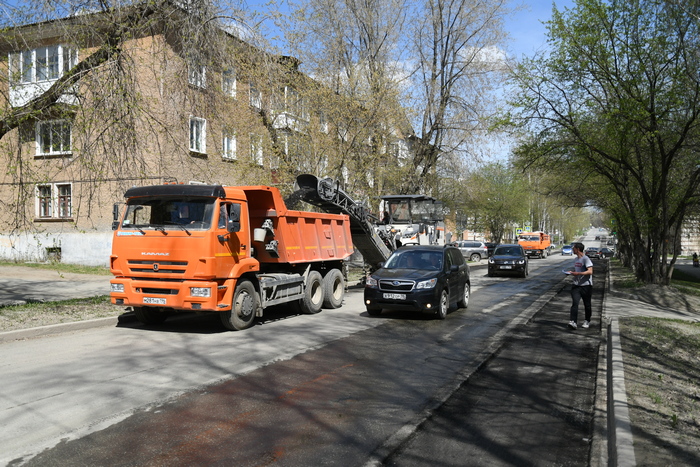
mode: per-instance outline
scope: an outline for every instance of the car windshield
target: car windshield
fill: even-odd
[[[169,230],[173,229],[206,230],[210,228],[214,210],[215,198],[159,198],[145,197],[129,199],[127,211],[124,217],[121,228],[126,230],[133,229],[139,230],[144,229]]]
[[[495,250],[494,255],[510,255],[508,256],[520,255],[520,251],[518,248],[512,247],[500,247]]]
[[[438,251],[413,251],[407,250],[405,251],[397,251],[388,259],[384,266],[385,269],[416,269],[439,270],[442,268],[442,252]]]

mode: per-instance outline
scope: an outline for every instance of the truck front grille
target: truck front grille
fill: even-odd
[[[184,274],[189,263],[185,261],[164,261],[142,260],[129,260],[128,264],[131,272],[137,274]]]
[[[141,293],[146,294],[172,295],[177,295],[179,290],[175,289],[171,289],[153,288],[147,288],[143,287],[145,288],[141,288]]]

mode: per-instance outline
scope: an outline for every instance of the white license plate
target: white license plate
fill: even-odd
[[[143,303],[148,304],[166,305],[166,299],[164,298],[144,297],[143,299]]]
[[[500,269],[512,269],[512,266],[508,265],[504,265],[500,266]]]
[[[383,296],[384,299],[404,300],[406,299],[406,295],[405,294],[393,293],[384,293]]]

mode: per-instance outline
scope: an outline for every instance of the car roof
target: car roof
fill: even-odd
[[[448,248],[457,248],[451,245],[441,246],[443,245],[407,245],[399,248],[395,251],[404,251],[408,250],[421,251],[441,251]]]
[[[496,246],[501,247],[507,247],[520,246],[522,245],[516,244],[499,244]]]

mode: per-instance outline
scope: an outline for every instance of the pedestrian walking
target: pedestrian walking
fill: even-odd
[[[570,319],[568,327],[573,330],[577,329],[578,309],[580,300],[583,300],[585,312],[585,319],[582,325],[583,328],[589,328],[592,312],[591,300],[592,294],[593,264],[590,258],[584,254],[584,244],[577,242],[572,245],[572,250],[575,256],[574,263],[574,269],[566,272],[573,276],[572,288],[571,291],[572,303],[570,311]]]

